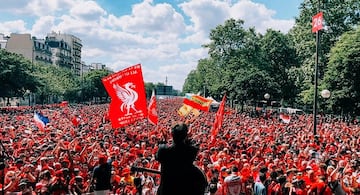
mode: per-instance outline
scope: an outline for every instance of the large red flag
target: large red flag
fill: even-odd
[[[212,128],[211,133],[212,140],[215,140],[216,137],[219,131],[219,130],[222,126],[224,112],[225,108],[226,99],[226,95],[225,93],[221,102],[218,110],[216,114],[215,120]]]
[[[118,72],[103,78],[102,81],[111,99],[109,111],[109,117],[112,124],[113,128],[117,128],[125,126],[132,123],[147,116],[147,111],[145,89],[142,73],[141,65],[139,64],[129,67]]]
[[[156,103],[156,99],[155,92],[153,89],[152,94],[149,104],[148,109],[148,118],[149,122],[153,124],[153,125],[157,125],[158,121],[158,117],[156,109],[157,104]]]

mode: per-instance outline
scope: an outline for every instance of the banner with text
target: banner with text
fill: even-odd
[[[116,128],[122,127],[131,124],[140,119],[147,117],[146,95],[141,66],[141,63],[133,66],[129,67],[118,72],[103,78],[102,81],[106,90],[111,98],[111,101],[109,111],[109,117],[113,127]]]

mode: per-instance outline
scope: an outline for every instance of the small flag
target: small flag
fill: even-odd
[[[323,29],[323,24],[322,26],[323,20],[323,12],[319,12],[319,13],[312,17],[312,31],[313,33]]]
[[[50,121],[48,117],[44,116],[40,113],[34,113],[34,120],[36,125],[39,129],[40,130],[44,130],[45,127]]]
[[[288,115],[281,113],[280,116],[280,120],[281,118],[282,122],[286,123],[290,123],[291,117]]]
[[[220,128],[222,127],[223,117],[225,109],[226,98],[226,94],[225,93],[221,102],[218,110],[216,114],[215,119],[211,132],[211,136],[213,141],[214,141],[218,133]]]
[[[148,118],[149,122],[153,124],[153,125],[157,125],[158,121],[158,117],[156,109],[157,104],[156,103],[156,99],[155,92],[153,89],[152,94],[148,108]]]
[[[76,115],[71,119],[73,120],[71,120],[73,125],[76,127],[78,127],[80,123],[81,119],[80,116],[76,116]]]
[[[192,108],[204,111],[209,111],[209,108],[213,100],[205,98],[199,95],[190,95],[192,96],[187,96],[185,97],[183,102],[184,104],[192,107]]]
[[[179,108],[178,113],[180,116],[184,117],[188,115],[192,110],[193,108],[190,106],[183,104],[183,106]]]

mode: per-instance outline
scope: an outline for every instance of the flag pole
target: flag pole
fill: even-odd
[[[317,133],[317,111],[318,87],[318,70],[319,56],[320,38],[320,30],[319,28],[316,32],[316,54],[315,61],[314,86],[314,94],[313,113],[313,130],[314,138],[316,137]],[[317,8],[319,12],[320,10],[320,0],[318,0],[318,6]]]

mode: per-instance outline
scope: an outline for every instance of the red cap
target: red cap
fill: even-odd
[[[107,157],[105,155],[101,155],[97,158],[99,159],[99,164],[106,164],[107,160]]]

